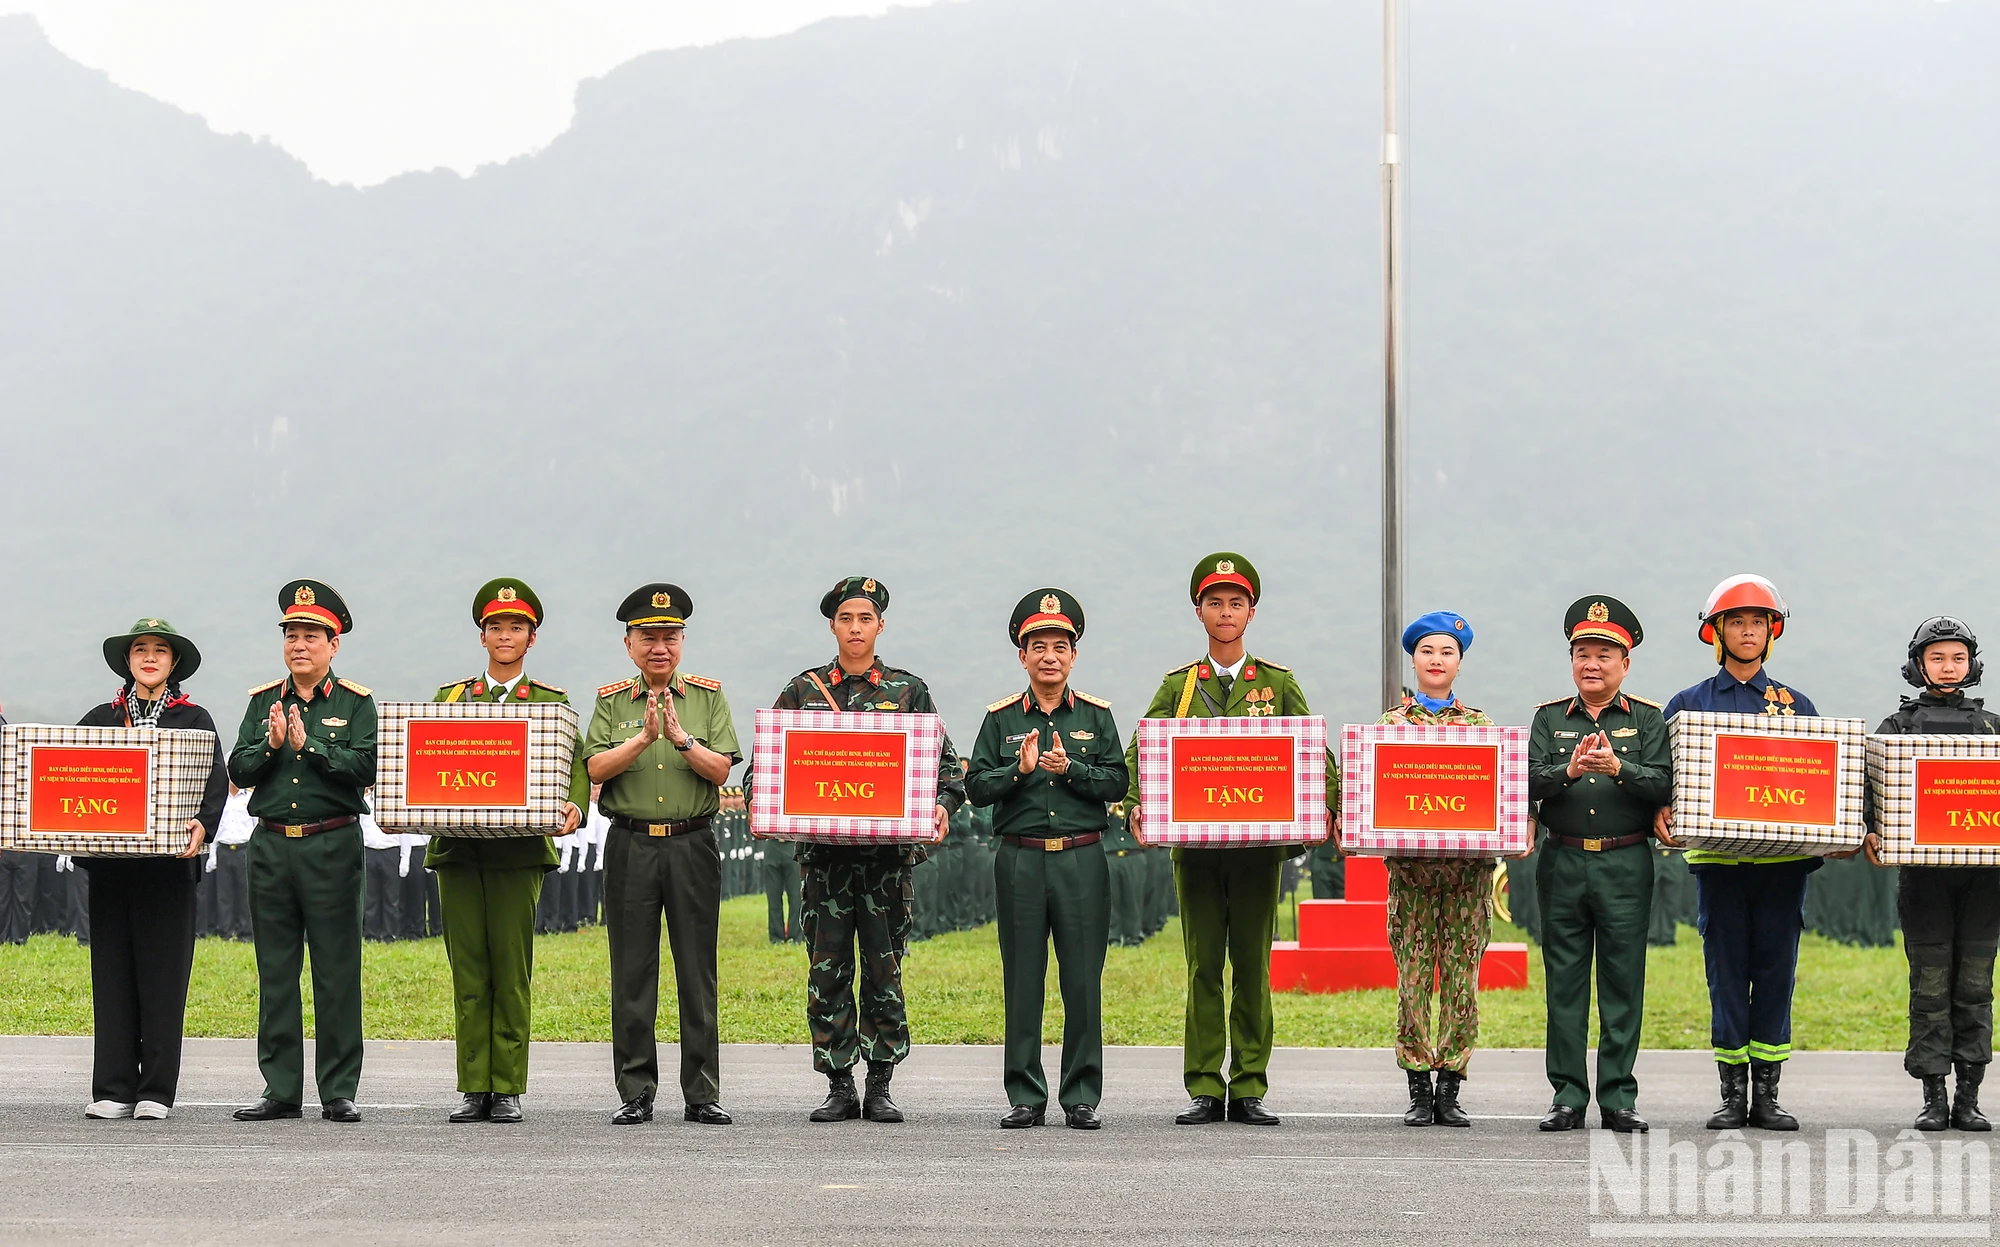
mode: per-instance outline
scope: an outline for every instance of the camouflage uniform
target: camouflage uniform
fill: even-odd
[[[1493,859],[1392,857],[1387,860],[1389,880],[1387,919],[1389,940],[1398,971],[1398,1020],[1396,1050],[1398,1062],[1405,1070],[1466,1072],[1478,1029],[1477,983],[1480,964],[1490,936]],[[1381,724],[1458,724],[1492,726],[1490,717],[1455,700],[1441,712],[1433,712],[1408,697],[1402,707],[1382,715]],[[1433,989],[1438,996],[1435,1039],[1430,1028]]]

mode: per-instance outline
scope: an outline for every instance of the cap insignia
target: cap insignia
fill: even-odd
[[[1592,604],[1587,611],[1587,619],[1592,622],[1605,622],[1609,620],[1610,616],[1609,610],[1606,604],[1600,601]]]
[[[1059,598],[1053,594],[1046,594],[1039,603],[1040,611],[1045,614],[1056,614],[1060,613],[1061,604]]]
[[[517,593],[515,589],[510,586],[503,586],[498,590],[495,600],[509,602],[517,600]]]
[[[295,591],[294,600],[294,605],[312,605],[316,603],[316,596],[312,588],[301,584]]]
[[[863,591],[867,593],[872,593],[876,591],[877,587],[876,582],[872,578],[864,580],[862,587]]]
[[[156,619],[148,619],[144,622],[144,626],[151,627],[155,627],[160,626],[160,620]]]
[[[669,593],[665,592],[657,592],[652,595],[651,604],[657,608],[664,608],[671,605],[671,598]]]
[[[1466,627],[1465,622],[1462,618],[1454,620],[1454,630],[1462,630]]]
[[[1217,574],[1228,575],[1233,574],[1236,570],[1233,561],[1225,559],[1217,562],[1215,569]]]

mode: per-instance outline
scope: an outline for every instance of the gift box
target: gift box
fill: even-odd
[[[1868,736],[1866,742],[1868,779],[1872,791],[1875,826],[1882,838],[1880,852],[1885,864],[1935,866],[2000,866],[2000,736],[1951,734]]]
[[[130,857],[176,856],[187,851],[192,838],[186,824],[197,816],[216,758],[216,734],[199,730],[19,724],[0,728],[0,848],[85,856]]]
[[[560,829],[570,789],[579,732],[577,712],[567,704],[550,702],[386,702],[378,704],[377,775],[371,803],[374,817],[384,830],[472,838],[507,838],[545,835]]]
[[[933,713],[834,712],[760,708],[755,712],[750,827],[753,837],[776,840],[857,845],[932,844],[940,839],[934,822],[939,758],[944,737],[943,720]]]
[[[1452,724],[1350,724],[1343,727],[1341,847],[1346,853],[1370,856],[1489,858],[1524,853],[1532,846],[1533,826],[1527,794],[1527,728]]]
[[[1330,835],[1330,820],[1326,805],[1326,725],[1322,716],[1261,716],[1139,720],[1137,727],[1139,783],[1143,811],[1138,838],[1144,845],[1221,848],[1321,843]]]
[[[1864,720],[1683,711],[1668,722],[1674,764],[1673,837],[1687,847],[1750,857],[1834,854],[1858,847],[1864,835],[1863,808],[1866,767],[1866,728]]]

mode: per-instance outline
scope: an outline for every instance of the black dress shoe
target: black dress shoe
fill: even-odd
[[[1538,1128],[1545,1132],[1558,1132],[1574,1130],[1581,1124],[1583,1115],[1581,1110],[1573,1107],[1557,1104],[1540,1120]]]
[[[1085,1130],[1096,1130],[1101,1128],[1102,1120],[1093,1105],[1076,1105],[1068,1107],[1065,1111],[1066,1124],[1072,1129]]]
[[[1619,1133],[1649,1133],[1649,1124],[1632,1109],[1601,1109],[1601,1123],[1603,1128]]]
[[[652,1098],[648,1095],[641,1095],[625,1102],[610,1118],[613,1125],[632,1125],[651,1121],[653,1116]]]
[[[686,1105],[684,1111],[684,1121],[713,1126],[725,1126],[733,1124],[733,1118],[715,1102]]]
[[[261,1097],[256,1103],[234,1111],[233,1118],[239,1121],[260,1121],[284,1119],[298,1119],[302,1116],[300,1105]]]
[[[491,1112],[493,1097],[491,1093],[473,1093],[463,1093],[461,1106],[449,1115],[448,1121],[455,1124],[463,1124],[487,1120]]]
[[[1021,1129],[1042,1125],[1044,1121],[1045,1108],[1031,1108],[1027,1106],[1018,1105],[1011,1108],[999,1121],[1002,1129]]]
[[[322,1103],[322,1119],[340,1123],[354,1123],[361,1121],[361,1116],[356,1105],[350,1098],[335,1098]]]
[[[489,1120],[494,1123],[507,1124],[521,1123],[523,1116],[519,1096],[510,1094],[492,1094],[490,1104]]]
[[[1197,1124],[1207,1124],[1224,1121],[1226,1115],[1224,1103],[1220,1098],[1206,1095],[1193,1096],[1189,1107],[1181,1112],[1175,1119],[1175,1123],[1180,1125]]]
[[[1243,1097],[1230,1100],[1227,1107],[1227,1119],[1231,1122],[1261,1126],[1274,1126],[1280,1123],[1281,1118],[1264,1109],[1261,1097]]]

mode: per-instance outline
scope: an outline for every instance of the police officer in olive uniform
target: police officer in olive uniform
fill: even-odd
[[[650,1121],[659,1077],[656,1039],[660,930],[664,913],[677,982],[684,1119],[704,1124],[728,1125],[732,1118],[720,1107],[716,964],[723,867],[711,823],[720,806],[720,787],[741,756],[729,707],[718,681],[682,671],[680,657],[692,600],[679,586],[656,582],[633,591],[618,608],[628,656],[640,674],[601,687],[579,752],[592,782],[602,785],[599,806],[610,822],[605,851],[604,909],[610,952],[614,1073],[622,1103],[611,1119],[622,1126]]]
[[[257,1103],[235,1111],[235,1119],[249,1121],[300,1117],[303,1087],[302,960],[309,945],[315,998],[316,1080],[325,1119],[344,1123],[361,1119],[354,1102],[363,1058],[361,972],[364,851],[358,818],[367,808],[363,792],[375,779],[377,714],[370,689],[333,675],[331,664],[354,620],[338,593],[316,580],[295,580],[278,594],[287,676],[253,688],[228,765],[237,786],[255,789],[247,809],[258,821],[248,852],[249,901],[260,987],[257,1056],[266,1089]]]
[[[1109,876],[1101,843],[1109,804],[1125,794],[1128,777],[1109,703],[1071,688],[1069,682],[1085,620],[1080,604],[1065,590],[1044,587],[1025,596],[1011,615],[1008,632],[1030,681],[1028,689],[988,705],[965,784],[972,804],[993,809],[993,832],[999,843],[995,864],[1005,1014],[1004,1085],[1012,1107],[999,1124],[1011,1130],[1041,1125],[1049,1095],[1040,1057],[1048,947],[1053,937],[1065,1016],[1059,1100],[1070,1128],[1098,1130],[1102,1083],[1102,973],[1108,937]]]
[[[531,1021],[533,957],[537,909],[546,873],[558,865],[556,848],[547,836],[486,839],[437,835],[429,841],[423,865],[435,872],[445,921],[444,940],[453,980],[458,1083],[463,1102],[448,1118],[456,1124],[482,1120],[511,1124],[522,1120],[520,1098],[526,1089]],[[440,687],[435,702],[569,703],[564,689],[527,678],[522,668],[546,615],[539,597],[522,579],[501,577],[482,585],[473,598],[472,617],[488,657],[485,673]],[[589,802],[589,781],[580,759],[573,765],[562,824],[551,835],[574,832]]]
[[[1530,731],[1530,797],[1539,803],[1539,824],[1547,831],[1536,863],[1547,1003],[1546,1065],[1555,1100],[1539,1129],[1562,1132],[1579,1127],[1591,1096],[1585,1055],[1593,960],[1597,962],[1600,1031],[1597,1096],[1604,1127],[1624,1134],[1649,1128],[1635,1110],[1637,1084],[1632,1072],[1639,1046],[1654,862],[1651,845],[1654,813],[1672,799],[1672,757],[1659,705],[1621,692],[1633,650],[1644,633],[1635,613],[1615,598],[1595,594],[1574,602],[1564,621],[1577,693],[1538,705]]]

